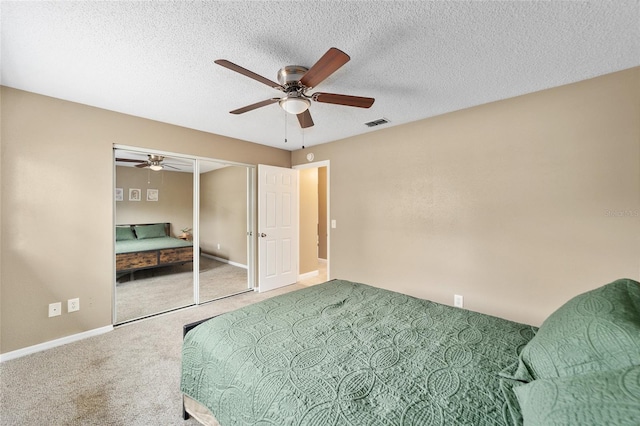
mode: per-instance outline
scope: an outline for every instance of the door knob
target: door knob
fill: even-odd
[[[265,233],[261,233],[260,236],[260,237],[264,237],[263,238],[267,236]]]

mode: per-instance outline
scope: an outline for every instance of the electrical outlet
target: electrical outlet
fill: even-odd
[[[67,302],[67,306],[69,314],[71,312],[79,311],[80,307],[79,302],[79,298],[73,298],[75,299],[69,299]]]
[[[454,295],[454,306],[462,308],[463,306],[463,296],[461,295]]]
[[[61,315],[61,302],[55,302],[57,303],[53,303],[49,304],[48,315],[50,317],[58,316]]]

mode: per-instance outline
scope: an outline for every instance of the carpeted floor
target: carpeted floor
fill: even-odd
[[[172,266],[135,272],[132,281],[129,274],[120,277],[116,285],[116,323],[121,323],[161,312],[194,304],[193,279],[193,268],[191,264],[180,266]],[[218,261],[209,257],[200,256],[200,303],[237,293],[248,290],[247,270],[242,268]]]
[[[264,293],[250,292],[179,311],[118,327],[112,332],[9,361],[0,364],[0,425],[197,425],[193,419],[184,422],[181,417],[180,369],[182,325],[222,313],[280,294],[301,288],[300,283],[290,286]]]

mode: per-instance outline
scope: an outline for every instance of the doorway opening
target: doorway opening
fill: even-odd
[[[329,224],[330,220],[329,191],[329,161],[311,163],[293,167],[299,169],[300,207],[299,243],[300,249],[299,272],[298,283],[305,285],[313,285],[330,280],[330,235]]]

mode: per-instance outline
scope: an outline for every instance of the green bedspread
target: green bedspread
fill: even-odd
[[[159,237],[155,238],[140,239],[116,241],[116,247],[115,252],[118,254],[154,250],[169,248],[189,247],[193,245],[193,242],[171,237]]]
[[[189,332],[184,341],[182,355],[182,392],[208,407],[222,426],[245,425],[494,425],[510,424],[505,399],[500,389],[499,371],[516,361],[519,350],[532,338],[535,331],[533,327],[360,284],[337,280],[275,297],[211,319]]]

